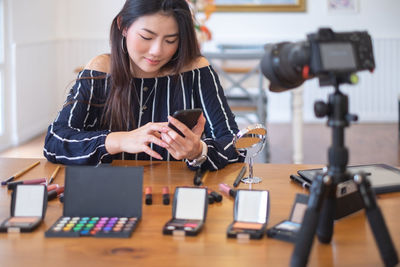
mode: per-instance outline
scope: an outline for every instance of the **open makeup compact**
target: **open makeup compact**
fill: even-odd
[[[163,228],[163,234],[167,235],[190,236],[195,236],[200,232],[206,219],[208,203],[207,188],[187,187],[176,187],[173,201],[172,212],[172,219],[167,222]]]
[[[236,195],[234,209],[234,221],[229,226],[227,230],[227,236],[232,238],[259,239],[263,237],[267,225],[269,214],[269,192],[264,190],[238,190]]]
[[[30,232],[37,228],[43,220],[45,216],[47,204],[47,190],[45,185],[18,185],[15,189],[12,194],[11,207],[11,216],[1,223],[0,228],[0,232]]]
[[[288,220],[284,220],[271,228],[267,230],[267,236],[273,238],[289,242],[296,242],[297,237],[301,226],[306,209],[307,209],[308,195],[301,194],[297,194]]]

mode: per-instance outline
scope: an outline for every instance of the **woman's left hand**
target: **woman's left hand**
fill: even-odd
[[[172,129],[166,133],[161,133],[162,140],[170,146],[167,149],[172,156],[177,160],[186,159],[192,160],[199,157],[202,152],[201,136],[204,130],[205,123],[206,121],[202,113],[198,120],[196,125],[191,129],[176,119],[169,115],[168,118],[169,122],[182,132],[185,137],[183,137],[173,130]]]

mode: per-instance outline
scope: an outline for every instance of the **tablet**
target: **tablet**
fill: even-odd
[[[400,192],[400,170],[394,167],[384,164],[372,164],[368,165],[347,166],[347,169],[350,173],[355,174],[358,172],[362,171],[366,173],[370,173],[368,177],[371,183],[372,187],[376,194],[379,194],[393,192]],[[306,180],[311,183],[317,173],[323,169],[308,169],[306,170],[299,170],[298,174]]]

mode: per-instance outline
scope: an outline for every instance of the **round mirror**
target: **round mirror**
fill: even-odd
[[[257,183],[261,182],[261,178],[253,176],[253,165],[254,157],[264,148],[266,141],[266,135],[267,131],[263,125],[259,124],[255,124],[247,127],[239,131],[236,135],[234,139],[234,144],[239,153],[241,152],[238,150],[246,150],[249,161],[249,176],[242,179],[242,182],[250,184]]]

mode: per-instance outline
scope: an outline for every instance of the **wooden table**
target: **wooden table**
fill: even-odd
[[[34,233],[14,234],[0,234],[0,266],[128,266],[284,266],[288,266],[294,246],[293,244],[265,237],[261,240],[240,241],[226,238],[226,229],[233,219],[233,199],[224,195],[223,202],[210,205],[204,229],[197,237],[180,237],[166,236],[162,234],[162,227],[172,216],[172,205],[162,205],[162,187],[168,185],[172,193],[176,185],[193,185],[193,173],[181,162],[133,162],[122,163],[144,166],[144,186],[152,185],[153,189],[153,206],[143,205],[143,218],[130,239],[72,238],[44,238],[44,232],[62,215],[62,204],[57,200],[50,201],[44,222]],[[363,212],[358,212],[335,223],[334,235],[331,245],[322,245],[315,239],[308,266],[383,266],[382,262],[367,220]],[[296,193],[307,193],[303,189],[289,180],[289,175],[300,169],[319,167],[315,165],[255,164],[255,174],[263,178],[263,182],[252,187],[256,189],[269,189],[271,197],[270,216],[268,227],[288,218],[294,198]],[[393,193],[378,196],[378,200],[393,240],[398,252],[400,247],[400,193]],[[204,184],[214,190],[218,190],[218,184],[222,182],[232,184],[243,164],[231,164],[221,171],[208,173]],[[0,180],[4,179],[34,162],[37,159],[18,159],[0,158]],[[50,176],[57,166],[42,159],[40,164],[19,179],[26,179]],[[11,195],[5,187],[0,187],[0,219],[4,220],[9,215]],[[64,171],[56,177],[55,183],[64,184]],[[239,188],[248,188],[243,183]]]

